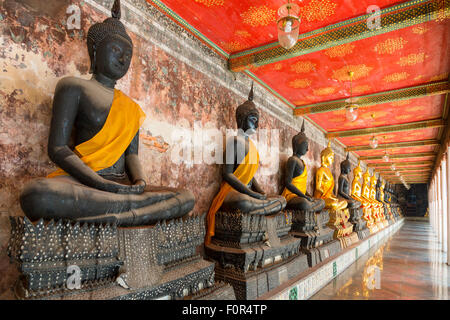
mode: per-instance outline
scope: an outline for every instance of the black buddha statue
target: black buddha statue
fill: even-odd
[[[126,74],[129,68],[133,51],[132,41],[120,20],[120,0],[115,0],[111,17],[90,27],[87,37],[87,43],[93,76],[90,80],[71,77],[64,78],[59,81],[55,90],[48,148],[48,156],[60,169],[45,178],[36,179],[27,185],[20,196],[20,204],[27,217],[33,221],[41,218],[48,219],[69,219],[83,222],[116,223],[120,226],[150,225],[164,219],[170,219],[182,216],[192,210],[194,205],[194,195],[189,191],[179,189],[147,186],[145,174],[138,157],[139,135],[139,128],[143,121],[145,114],[135,102],[115,88],[116,82]],[[73,133],[76,147],[71,149],[69,142]]]
[[[238,211],[245,214],[270,215],[278,213],[286,206],[286,202],[284,198],[280,196],[267,197],[254,176],[259,166],[259,155],[255,145],[250,138],[250,135],[255,134],[258,127],[259,117],[259,113],[253,101],[253,84],[247,101],[238,107],[236,111],[236,118],[238,130],[237,136],[229,138],[226,145],[226,151],[225,162],[222,175],[223,181],[219,192],[214,199],[207,216],[207,231],[205,244],[209,244],[214,233],[215,219],[215,215],[218,210],[228,211]]]
[[[347,153],[347,156],[345,160],[341,162],[340,167],[341,172],[339,177],[338,180],[338,195],[343,198],[348,202],[348,206],[346,206],[350,209],[355,209],[360,207],[362,203],[352,198],[350,194],[350,184],[348,178],[348,173],[350,172],[351,168],[351,164],[349,160],[349,153]]]
[[[286,198],[287,204],[287,209],[297,210],[312,211],[317,212],[321,210],[325,207],[325,201],[322,199],[316,199],[306,194],[307,184],[307,167],[301,157],[307,153],[309,141],[305,134],[305,127],[303,121],[301,132],[292,138],[293,155],[288,160],[286,165],[285,186],[282,196]]]

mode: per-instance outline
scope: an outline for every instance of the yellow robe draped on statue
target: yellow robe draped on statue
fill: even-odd
[[[233,173],[244,185],[248,185],[253,178],[259,166],[259,154],[253,142],[249,138],[249,150],[243,161],[237,168]],[[226,182],[222,182],[221,187],[218,193],[215,198],[214,198],[207,215],[206,220],[207,228],[206,232],[205,245],[210,243],[215,231],[215,215],[222,205],[227,195],[233,188]]]
[[[307,175],[308,177],[307,171],[307,167],[304,163],[304,169],[303,173],[296,177],[292,179],[292,184],[299,190],[304,194],[306,194],[307,184]],[[292,199],[299,196],[290,191],[286,188],[285,188],[282,194],[283,198],[284,196],[287,202],[288,202]]]
[[[333,176],[328,168],[320,167],[317,172],[316,175],[316,188],[315,192],[314,197],[326,200],[327,199],[333,196],[334,183],[334,179]],[[323,193],[317,189],[318,184],[319,186],[318,177],[322,175],[323,176],[329,177],[329,181],[323,181],[322,183],[323,189]],[[326,171],[323,174],[322,171]]]
[[[91,139],[75,147],[74,151],[81,159],[85,164],[95,171],[99,171],[103,169],[108,168],[115,164],[128,147],[145,119],[145,114],[138,104],[119,90],[115,89],[113,101],[108,116],[101,130]],[[59,169],[47,176],[49,178],[68,174],[61,169]]]

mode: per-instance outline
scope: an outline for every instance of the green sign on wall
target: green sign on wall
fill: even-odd
[[[298,289],[296,285],[295,287],[291,288],[290,292],[289,293],[289,300],[298,300]]]
[[[337,275],[337,265],[336,261],[334,262],[333,263],[333,277],[336,277]]]

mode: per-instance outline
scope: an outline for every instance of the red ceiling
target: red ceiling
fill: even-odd
[[[387,33],[255,68],[250,68],[257,81],[261,81],[293,105],[300,106],[347,98],[351,95],[348,71],[354,71],[353,96],[360,96],[447,80],[450,67],[448,56],[450,33],[450,19],[434,21],[392,31]],[[150,3],[162,2],[180,17],[215,44],[229,54],[277,42],[276,22],[278,8],[288,0],[254,0],[250,1],[232,0],[146,0]],[[446,114],[444,94],[359,108],[359,118],[352,123],[346,120],[344,111],[309,114],[308,118],[327,132],[332,132],[392,125],[443,118]],[[305,0],[292,2],[300,4],[302,19],[300,33],[305,33],[364,14],[369,6],[376,4],[380,9],[408,1],[388,0]],[[424,129],[398,132],[377,135],[380,144],[433,139],[440,139],[441,128]],[[338,138],[346,146],[368,145],[372,135]],[[389,149],[390,154],[401,154],[437,151],[436,146]],[[372,156],[385,154],[383,149],[356,152],[361,156]],[[395,162],[430,160],[424,157],[404,159]]]
[[[162,2],[205,36],[228,53],[233,53],[277,41],[276,21],[278,17],[277,9],[288,1],[286,0],[254,0],[250,1],[236,0],[163,0]],[[357,16],[365,14],[368,7],[374,3],[381,8],[403,2],[396,0],[360,0],[356,1],[348,0],[307,0],[303,1],[292,1],[300,6],[301,29],[299,33],[304,33]],[[151,3],[151,0],[146,0]]]
[[[305,55],[280,62],[263,66],[252,70],[254,74],[276,91],[295,105],[304,105],[350,97],[350,84],[348,72],[354,71],[353,81],[354,95],[363,95],[419,85],[427,82],[448,79],[449,59],[443,59],[447,54],[448,50],[449,30],[444,23],[430,22],[420,25],[407,28]]]
[[[407,100],[391,103],[381,104],[369,107],[363,107],[358,110],[358,118],[353,122],[346,120],[345,110],[334,111],[321,114],[315,114],[309,115],[310,119],[327,131],[329,132],[346,130],[361,129],[369,127],[375,127],[407,123],[417,121],[436,119],[441,117],[443,110],[444,97],[439,95]]]

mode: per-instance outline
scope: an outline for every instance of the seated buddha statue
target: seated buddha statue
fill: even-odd
[[[312,211],[317,212],[321,210],[325,207],[325,201],[322,199],[315,199],[306,194],[307,184],[307,179],[308,175],[307,171],[307,167],[301,157],[307,153],[309,141],[304,132],[305,132],[304,121],[300,132],[292,138],[293,155],[288,160],[286,165],[285,188],[282,195],[286,200],[287,204],[286,208],[296,210]]]
[[[90,27],[87,37],[87,45],[91,63],[92,78],[88,80],[72,77],[67,77],[60,80],[55,89],[48,147],[48,156],[60,168],[46,177],[34,180],[25,187],[20,196],[20,204],[27,217],[34,221],[40,219],[68,219],[82,222],[115,223],[119,226],[136,226],[153,224],[161,220],[176,218],[184,215],[193,209],[195,199],[191,192],[182,189],[146,186],[147,179],[138,157],[139,137],[139,128],[143,122],[145,115],[139,105],[119,90],[115,89],[116,82],[126,74],[130,65],[133,49],[132,41],[120,19],[120,0],[115,0],[111,17]]]
[[[376,199],[376,192],[377,178],[375,172],[374,172],[371,177],[370,184],[371,184],[370,193],[370,197],[373,202],[373,208],[375,208],[375,218],[378,224],[382,225],[383,223],[384,217],[383,208],[383,204]]]
[[[342,161],[340,165],[341,173],[338,179],[338,195],[346,200],[348,204],[348,209],[360,208],[362,203],[356,198],[351,196],[350,189],[350,185],[348,179],[348,174],[351,168],[351,164],[349,160],[349,154],[347,153],[346,160]]]
[[[253,101],[253,84],[247,101],[240,105],[236,110],[236,117],[238,132],[236,136],[229,138],[226,144],[225,161],[222,174],[223,180],[219,191],[213,201],[207,214],[206,220],[207,228],[205,240],[205,245],[211,244],[211,240],[215,233],[215,213],[220,210],[226,211],[238,211],[245,214],[264,215],[274,215],[284,209],[286,205],[286,201],[284,197],[280,196],[274,196],[268,197],[261,188],[254,176],[259,166],[259,154],[254,143],[250,138],[256,131],[258,127],[259,117],[259,113]]]
[[[331,148],[330,145],[331,142],[328,142],[328,146],[321,153],[321,167],[317,170],[316,175],[316,187],[314,197],[322,199],[325,201],[325,207],[329,209],[336,210],[342,210],[347,208],[347,201],[338,199],[333,193],[334,187],[335,185],[333,176],[329,167],[331,166],[334,160],[334,153]]]
[[[375,210],[374,202],[372,200],[370,196],[371,190],[371,178],[370,173],[368,167],[366,171],[363,175],[363,184],[361,197],[365,200],[367,206],[367,210],[365,210],[364,214],[364,218],[367,222],[367,225],[371,232],[375,232],[379,230],[377,229],[376,224],[376,217],[374,212]]]

